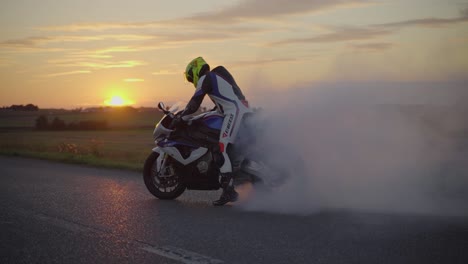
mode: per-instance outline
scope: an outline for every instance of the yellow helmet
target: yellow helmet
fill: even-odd
[[[209,66],[206,62],[202,57],[198,57],[194,59],[187,65],[185,72],[185,76],[187,80],[188,81],[194,84],[195,88],[196,87],[200,76],[199,75],[202,69],[205,64],[207,66],[209,71]]]

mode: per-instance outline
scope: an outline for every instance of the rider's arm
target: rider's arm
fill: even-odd
[[[181,116],[189,115],[195,113],[199,108],[206,94],[211,91],[212,84],[211,83],[211,78],[210,74],[206,74],[203,79],[200,79],[200,81],[195,93],[190,100],[185,109],[182,113]]]

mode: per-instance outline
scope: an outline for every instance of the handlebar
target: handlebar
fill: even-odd
[[[158,108],[165,114],[171,117],[171,118],[175,118],[175,114],[170,111],[166,109],[165,104],[163,102],[159,102],[158,104]]]
[[[173,121],[171,125],[172,127],[175,126],[180,123],[187,122],[186,118],[181,118],[180,115],[176,114],[166,109],[165,103],[159,102],[158,107],[163,113],[173,119]],[[180,114],[180,112],[178,113]]]

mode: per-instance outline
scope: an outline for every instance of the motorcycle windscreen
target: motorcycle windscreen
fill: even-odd
[[[222,117],[218,115],[210,115],[212,116],[207,116],[203,118],[203,121],[206,126],[212,129],[220,130],[222,126],[223,122],[223,117]]]

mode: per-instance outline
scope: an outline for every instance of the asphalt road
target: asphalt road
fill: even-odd
[[[334,263],[468,263],[468,219],[463,217],[451,217],[373,213],[367,212],[333,211],[304,216],[275,214],[245,211],[237,206],[213,207],[210,202],[217,197],[218,192],[187,192],[175,201],[160,201],[148,193],[138,173],[90,168],[28,159],[0,157],[0,263]]]

